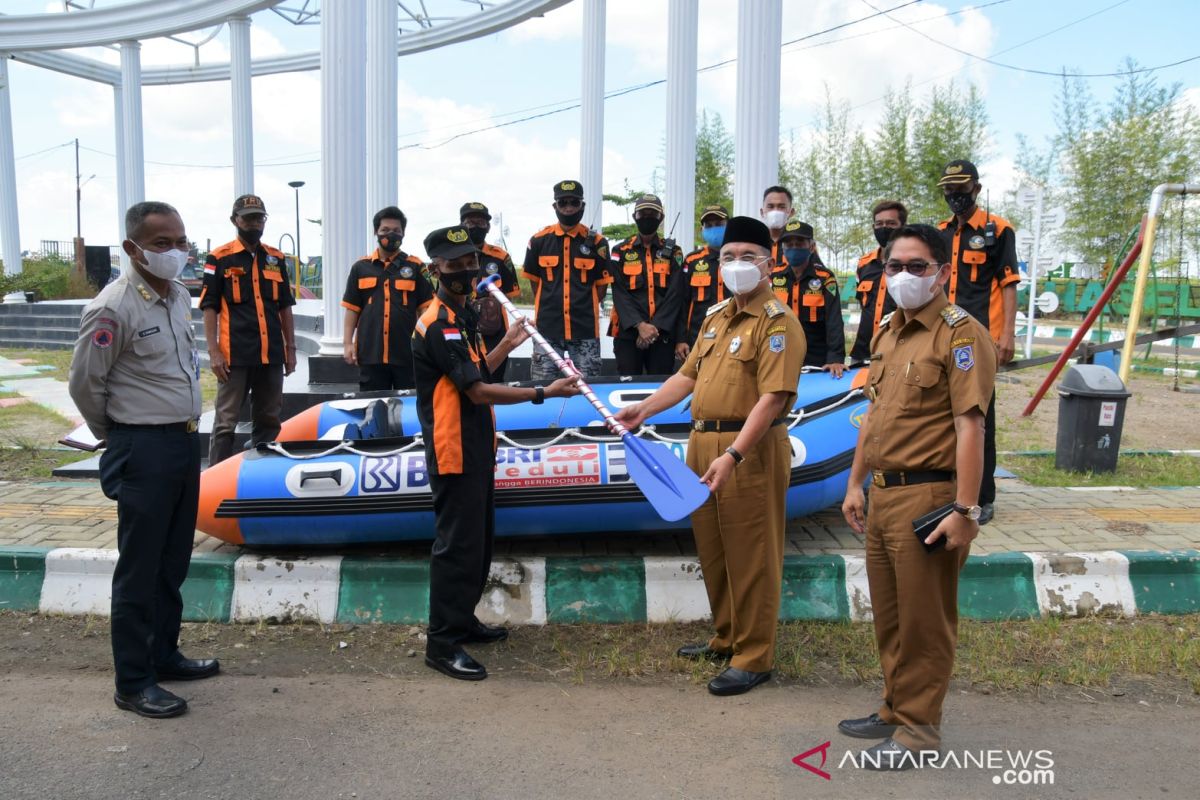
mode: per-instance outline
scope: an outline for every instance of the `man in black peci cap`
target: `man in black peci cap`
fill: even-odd
[[[579,393],[575,378],[562,378],[545,387],[519,388],[491,383],[491,371],[527,336],[521,327],[513,326],[493,350],[485,345],[471,301],[480,272],[477,248],[466,228],[457,226],[432,231],[423,242],[439,287],[434,298],[417,321],[412,343],[418,407],[436,523],[436,534],[430,561],[430,593],[426,665],[455,679],[481,680],[487,677],[486,669],[463,650],[464,643],[491,643],[507,638],[507,629],[483,624],[474,615],[490,569],[494,528],[495,434],[492,405],[525,402],[542,403],[546,397],[566,397]]]
[[[768,279],[773,266],[771,236],[765,223],[748,217],[733,217],[727,224],[720,255],[721,277],[732,298],[710,306],[700,334],[681,369],[648,399],[622,409],[615,417],[630,429],[691,395],[692,431],[688,440],[687,463],[712,490],[712,496],[690,517],[716,632],[707,642],[682,646],[676,654],[693,659],[729,660],[731,666],[707,684],[710,692],[720,696],[745,693],[769,679],[773,668],[782,579],[786,495],[792,462],[790,440],[784,423],[795,397],[806,345],[799,321],[771,292]]]
[[[609,245],[605,238],[581,223],[584,213],[583,186],[576,180],[564,180],[553,185],[554,207],[558,222],[540,230],[530,239],[522,269],[534,290],[535,320],[540,333],[560,352],[567,351],[578,369],[586,377],[598,375],[601,369],[600,334],[600,306],[612,280],[609,273]],[[558,374],[553,362],[535,351],[531,364],[531,377],[535,380],[551,380]]]

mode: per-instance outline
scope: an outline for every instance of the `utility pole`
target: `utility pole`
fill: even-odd
[[[82,238],[81,231],[81,179],[79,155],[79,139],[75,137],[74,144],[76,179],[76,208],[77,228],[76,239]]]

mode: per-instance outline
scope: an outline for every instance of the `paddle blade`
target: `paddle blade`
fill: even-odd
[[[689,515],[709,498],[710,492],[695,473],[682,462],[664,444],[643,441],[628,433],[622,437],[626,455],[626,466],[630,476],[657,513],[666,521],[677,521]]]

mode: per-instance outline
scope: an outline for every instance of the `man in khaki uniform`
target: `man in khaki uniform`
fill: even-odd
[[[838,729],[852,737],[885,739],[864,753],[863,764],[878,769],[904,769],[922,765],[920,752],[939,749],[942,705],[952,673],[957,631],[957,578],[978,530],[980,479],[983,467],[984,420],[993,389],[998,353],[987,329],[963,309],[948,302],[943,287],[950,275],[948,246],[935,227],[910,224],[892,237],[883,256],[888,290],[899,308],[883,320],[872,342],[867,395],[871,402],[860,432],[842,512],[850,525],[866,537],[866,560],[877,641],[885,684],[880,709],[866,718],[841,721]],[[953,502],[948,514],[923,541],[917,541],[913,521]],[[863,483],[871,478],[870,512],[865,514]]]
[[[731,659],[730,667],[707,685],[715,695],[742,694],[770,678],[773,665],[781,590],[786,492],[790,476],[791,448],[784,421],[794,400],[806,346],[800,322],[772,293],[767,279],[774,267],[768,226],[750,217],[734,217],[728,221],[720,256],[721,277],[732,298],[711,307],[683,367],[648,399],[622,410],[616,417],[630,428],[692,394],[693,429],[688,444],[687,463],[712,490],[712,497],[692,515],[693,528],[716,633],[707,643],[684,646],[677,654],[690,658]]]

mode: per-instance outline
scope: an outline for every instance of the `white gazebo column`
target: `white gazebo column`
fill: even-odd
[[[124,178],[125,148],[123,114],[123,93],[121,85],[113,85],[114,105],[114,148],[117,180],[116,181],[117,207],[117,236],[116,241],[123,241],[125,237],[124,219],[128,206]],[[119,257],[122,270],[129,269],[128,257],[123,249],[119,249]]]
[[[666,167],[665,228],[669,231],[674,225],[674,238],[685,254],[694,247],[695,205],[696,113],[697,47],[699,0],[670,0],[668,15],[667,69]]]
[[[321,19],[321,95],[322,257],[324,331],[320,351],[322,355],[341,356],[343,311],[340,302],[350,265],[363,254],[366,234],[366,204],[364,142],[362,122],[365,114],[365,8],[360,2],[334,2],[323,5]]]
[[[580,180],[584,187],[586,207],[583,222],[598,231],[602,226],[604,121],[604,92],[606,0],[583,0],[582,67],[580,162]]]
[[[758,217],[763,190],[778,181],[782,0],[739,0],[738,9],[735,140],[734,214]]]
[[[230,78],[231,88],[234,176],[234,194],[237,196],[254,193],[254,167],[251,71],[250,20],[246,16],[228,19],[230,38]]]
[[[369,0],[366,10],[367,27],[366,120],[366,190],[367,215],[372,215],[381,208],[398,203],[397,109],[398,73],[397,38],[398,21],[396,0]]]
[[[120,59],[122,86],[120,94],[121,100],[122,131],[124,164],[119,178],[124,186],[126,207],[145,200],[143,134],[141,92],[140,42],[135,41],[125,41],[120,43]]]
[[[9,77],[7,63],[8,53],[0,53],[0,256],[3,260],[4,274],[14,275],[21,272],[23,268],[19,238],[19,219],[17,205],[16,177]]]

